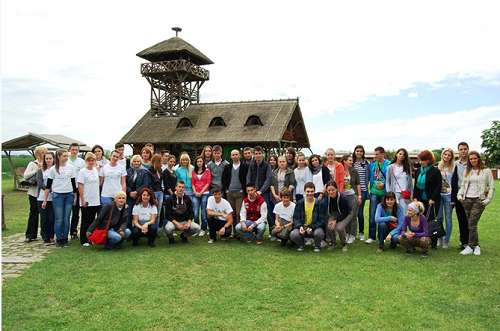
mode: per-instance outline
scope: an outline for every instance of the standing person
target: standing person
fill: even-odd
[[[233,232],[235,237],[238,237],[235,227],[240,221],[240,215],[242,203],[246,195],[246,179],[249,167],[247,164],[240,161],[240,154],[238,150],[235,149],[231,151],[231,156],[232,164],[227,164],[224,169],[222,176],[222,181],[223,189],[226,193],[227,199],[233,211]]]
[[[264,198],[259,193],[254,185],[250,183],[246,187],[247,196],[243,201],[240,216],[240,222],[236,227],[236,231],[242,236],[246,238],[248,243],[251,243],[254,237],[256,236],[258,245],[263,243],[263,236],[266,229],[267,208],[267,204]],[[258,158],[256,155],[256,162],[258,162]],[[253,235],[255,231],[256,235]]]
[[[144,188],[149,187],[149,177],[148,170],[144,169],[141,165],[142,160],[141,156],[136,154],[131,158],[132,167],[126,170],[127,174],[126,179],[126,184],[127,202],[129,213],[128,225],[131,229],[133,225],[132,223],[133,217],[132,212],[140,192]]]
[[[395,154],[390,164],[387,169],[386,191],[391,191],[395,193],[398,205],[403,208],[403,213],[406,214],[407,207],[413,196],[413,187],[412,172],[409,160],[409,156],[407,150],[403,148],[399,148]]]
[[[494,195],[495,187],[493,176],[490,169],[485,166],[480,154],[475,151],[471,151],[468,156],[468,164],[457,197],[462,204],[468,221],[469,237],[467,247],[461,251],[460,255],[468,255],[473,254],[478,256],[481,255],[481,249],[479,243],[477,229],[477,225],[486,205],[490,203]]]
[[[100,207],[99,184],[99,173],[95,166],[97,161],[96,155],[92,153],[87,153],[85,156],[86,167],[80,170],[80,171],[77,175],[77,180],[80,199],[79,203],[82,209],[82,219],[80,233],[86,234],[88,228],[95,218],[99,211]],[[89,241],[86,235],[81,235],[80,238],[81,245],[86,247],[90,245]]]
[[[305,194],[304,193],[304,187],[306,183],[314,181],[311,170],[306,163],[306,156],[302,153],[298,153],[297,161],[298,165],[294,170],[294,173],[296,181],[296,186],[293,192],[293,202],[296,203],[304,198]]]
[[[270,155],[268,159],[268,163],[270,164],[272,172],[273,171],[278,168],[278,157],[275,155]]]
[[[369,244],[376,242],[376,232],[377,226],[375,220],[375,214],[378,204],[381,203],[386,192],[386,183],[387,175],[386,177],[387,168],[390,163],[389,161],[385,159],[385,149],[380,146],[374,149],[374,161],[370,165],[370,181],[369,188],[370,196],[369,219],[369,238],[365,242]]]
[[[316,154],[312,154],[309,158],[309,163],[308,165],[313,177],[312,182],[315,186],[316,191],[314,195],[320,201],[322,200],[326,192],[326,184],[330,179],[330,174],[327,167],[322,166],[322,160],[320,156]]]
[[[109,162],[104,156],[104,151],[103,147],[99,145],[95,145],[92,149],[92,153],[94,154],[96,159],[95,166],[98,171],[105,165],[110,163]]]
[[[195,164],[194,173],[192,177],[192,182],[193,194],[192,198],[194,211],[194,222],[201,224],[201,230],[198,235],[200,236],[204,236],[207,229],[207,201],[210,195],[209,189],[212,183],[212,179],[211,170],[207,169],[205,165],[203,157],[199,156],[195,159]],[[201,222],[200,219],[200,206],[201,208]],[[209,165],[216,164],[214,162]]]
[[[243,150],[243,158],[244,156],[242,163],[244,163],[248,165],[252,164],[255,159],[254,159],[253,155],[252,148],[248,147],[245,147]]]
[[[254,151],[255,161],[250,165],[249,170],[247,176],[247,184],[250,184],[254,185],[258,195],[263,197],[266,202],[266,207],[267,207],[271,204],[270,187],[272,179],[272,171],[270,166],[268,162],[264,161],[263,156],[263,149],[259,146],[255,146]],[[271,211],[267,208],[266,209],[268,213],[267,218],[270,232],[274,227],[274,219]]]
[[[115,146],[115,150],[117,150],[119,154],[119,158],[117,162],[119,164],[126,168],[124,169],[128,169],[131,167],[130,162],[130,161],[124,154],[124,144],[122,143],[116,143]]]
[[[465,210],[463,205],[457,197],[458,192],[461,187],[461,185],[466,169],[468,163],[469,145],[465,142],[460,142],[458,145],[459,159],[455,163],[452,177],[451,194],[451,204],[455,206],[456,213],[459,227],[459,237],[461,244],[456,248],[461,251],[467,247],[469,238],[469,234],[468,221]]]
[[[175,192],[175,185],[177,182],[177,177],[173,168],[175,166],[176,162],[176,157],[173,155],[169,155],[167,163],[167,167],[163,170],[164,201],[170,196],[174,194]]]
[[[434,220],[437,215],[436,211],[440,209],[441,195],[442,179],[440,171],[432,165],[437,161],[431,151],[425,150],[418,155],[419,162],[421,166],[420,168],[416,170],[415,175],[414,196],[417,200],[421,201],[424,206],[427,220]],[[431,238],[432,249],[437,249],[437,238]]]
[[[296,159],[297,153],[293,147],[288,147],[286,150],[285,155],[287,162],[287,167],[288,167],[293,170],[298,166],[297,160]]]
[[[410,255],[414,252],[416,247],[421,247],[421,257],[426,258],[428,255],[429,247],[431,243],[429,236],[427,221],[426,217],[424,215],[423,217],[424,207],[422,203],[414,199],[413,202],[408,205],[408,216],[404,217],[403,224],[401,231],[401,235],[398,236],[399,243],[406,248],[406,255]]]
[[[68,162],[69,165],[73,166],[76,172],[76,176],[78,176],[79,171],[84,168],[86,165],[84,160],[78,157],[79,149],[79,143],[72,143],[70,146],[70,156]],[[77,230],[79,221],[80,207],[78,203],[73,206],[72,210],[71,223],[71,239],[78,239],[78,232]],[[77,191],[77,199],[79,199],[79,194]]]
[[[328,247],[328,250],[333,250],[337,245],[336,232],[338,233],[340,238],[343,252],[347,252],[347,245],[345,229],[353,218],[353,213],[346,196],[338,190],[336,181],[331,180],[326,184],[328,196],[325,199],[321,201],[323,211],[325,215],[325,223],[327,223],[327,227],[331,241],[330,247]]]
[[[223,151],[220,145],[215,145],[213,148],[213,160],[207,167],[210,171],[211,177],[211,181],[210,188],[218,187],[222,187],[222,176],[225,166],[229,164],[226,160],[222,159],[222,155]]]
[[[276,204],[273,211],[275,215],[275,222],[276,226],[272,231],[272,236],[281,239],[280,247],[284,247],[289,240],[290,234],[293,229],[293,216],[296,203],[291,202],[291,191],[284,187],[280,192],[280,196],[281,202]]]
[[[357,170],[360,177],[361,193],[362,198],[361,203],[358,208],[358,212],[357,216],[359,228],[359,241],[365,241],[364,232],[364,208],[366,200],[369,198],[369,192],[370,174],[371,176],[370,167],[370,162],[365,159],[365,148],[361,145],[357,145],[354,149],[353,155],[352,156],[354,161],[355,161],[353,166]]]
[[[162,150],[161,153],[161,166],[162,172],[167,168],[168,164],[168,158],[170,155],[170,151],[168,150]],[[162,187],[163,189],[163,186]]]
[[[65,149],[58,149],[56,152],[55,165],[49,171],[44,200],[42,204],[44,210],[47,206],[47,199],[52,189],[52,194],[55,219],[54,229],[57,240],[57,248],[68,247],[68,237],[70,225],[70,215],[72,207],[77,203],[77,190],[75,178],[77,173],[74,168],[68,164],[69,152]]]
[[[26,233],[25,243],[29,243],[32,241],[37,239],[38,230],[39,214],[37,200],[38,195],[39,197],[39,190],[37,185],[29,187],[27,192],[29,199],[30,209]],[[38,170],[43,168],[42,167],[45,153],[47,153],[47,148],[38,146],[34,152],[35,160],[30,162],[29,163],[23,175],[23,179],[29,179],[36,175]]]
[[[349,245],[355,242],[357,231],[357,222],[356,217],[358,214],[358,207],[361,203],[362,199],[361,190],[360,180],[358,171],[353,167],[353,158],[349,155],[342,155],[341,162],[344,167],[344,186],[345,194],[347,198],[352,211],[353,219],[349,223],[346,228],[346,240]]]
[[[140,165],[148,171],[151,165],[151,160],[154,153],[152,149],[146,146],[142,148],[141,153],[142,160]]]
[[[126,193],[123,191],[119,191],[114,194],[112,201],[105,205],[104,205],[98,215],[86,231],[87,238],[89,238],[98,225],[101,229],[105,229],[109,221],[109,226],[107,234],[107,242],[105,246],[105,250],[120,250],[125,240],[129,238],[131,234],[131,230],[127,228],[128,224],[128,207],[126,204]],[[113,163],[113,159],[111,159],[111,163]]]
[[[160,225],[160,220],[158,216],[161,214],[161,207],[163,206],[163,202],[164,194],[161,185],[163,181],[163,173],[161,169],[161,156],[157,154],[154,154],[151,159],[149,170],[150,174],[149,179],[150,177],[150,186],[156,200],[157,214],[155,227],[158,229]]]
[[[179,159],[179,167],[175,171],[178,181],[183,181],[185,184],[185,190],[186,191],[182,192],[191,198],[193,195],[192,183],[193,169],[194,167],[189,163],[191,163],[189,155],[186,153],[182,153]]]
[[[208,145],[204,147],[201,155],[204,161],[205,167],[206,167],[212,162],[213,158],[213,150],[211,146],[209,145]]]
[[[385,195],[383,200],[377,207],[375,219],[378,225],[378,231],[379,247],[376,251],[379,253],[384,251],[384,241],[390,242],[390,248],[395,249],[399,242],[398,237],[401,231],[403,224],[404,215],[403,208],[397,203],[396,194],[392,191],[388,191]]]
[[[40,216],[40,230],[43,241],[45,246],[52,245],[54,244],[54,211],[52,201],[52,193],[48,194],[46,208],[42,208],[42,204],[45,199],[45,191],[48,180],[48,176],[51,168],[54,164],[54,153],[50,152],[46,152],[44,156],[42,164],[42,168],[37,171],[37,183],[39,190],[39,194],[37,199],[38,209]]]
[[[133,226],[131,230],[131,234],[133,243],[133,246],[138,246],[141,237],[147,237],[149,246],[153,248],[155,245],[155,241],[157,234],[156,219],[158,215],[158,202],[150,189],[146,187],[141,190],[132,211],[133,219]]]
[[[126,178],[127,174],[126,169],[122,165],[118,164],[119,157],[120,153],[116,150],[113,150],[110,155],[110,163],[104,166],[99,172],[100,182],[100,186],[102,187],[101,196],[101,205],[103,206],[108,204],[113,201],[116,193],[120,191],[126,191]]]
[[[290,239],[298,246],[298,251],[304,251],[304,238],[315,238],[315,243],[314,252],[321,252],[321,243],[325,235],[323,220],[324,213],[320,201],[314,196],[316,189],[314,183],[310,182],[304,186],[305,198],[297,202],[294,210],[293,221],[293,229],[290,235]]]
[[[231,206],[228,201],[222,198],[222,189],[219,187],[215,187],[213,190],[213,196],[209,196],[206,209],[208,214],[207,221],[209,226],[210,232],[210,238],[208,242],[210,245],[216,241],[217,233],[218,231],[222,241],[225,241],[231,234],[231,227],[233,223],[233,210]]]
[[[343,165],[339,162],[336,161],[336,154],[334,148],[328,148],[325,153],[327,159],[324,165],[328,170],[330,175],[330,179],[336,182],[338,186],[338,190],[342,193],[344,193],[344,181],[345,173]]]
[[[441,173],[442,178],[441,199],[442,202],[438,212],[438,217],[441,221],[445,220],[446,224],[446,235],[438,240],[438,246],[442,245],[443,249],[448,249],[453,226],[452,215],[453,207],[451,203],[451,186],[453,174],[454,162],[454,151],[450,148],[445,148],[441,155],[441,160],[438,164],[438,168]]]
[[[273,209],[272,213],[272,217],[276,218],[274,211],[274,206],[281,201],[279,194],[286,187],[290,192],[294,191],[296,184],[294,170],[293,172],[292,168],[287,167],[287,160],[285,156],[280,156],[278,159],[278,167],[273,172],[271,186],[270,185],[271,195],[272,199],[270,201],[270,205],[267,207]],[[271,241],[275,241],[276,237],[271,234]]]

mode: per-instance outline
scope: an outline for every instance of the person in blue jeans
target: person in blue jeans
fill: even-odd
[[[128,224],[128,207],[126,203],[127,194],[123,191],[118,191],[114,197],[114,201],[104,206],[97,217],[89,227],[86,234],[88,239],[89,238],[98,225],[101,229],[105,229],[109,220],[109,226],[107,236],[107,242],[104,249],[110,250],[114,249],[118,250],[121,249],[124,241],[129,238],[131,234],[131,230],[127,228]]]
[[[438,170],[440,170],[442,178],[441,199],[442,203],[438,211],[438,218],[442,223],[445,219],[446,229],[446,235],[443,237],[438,239],[438,246],[442,245],[443,249],[448,249],[453,225],[452,215],[453,207],[451,203],[451,188],[454,166],[454,160],[455,158],[453,148],[445,148],[441,155],[441,160],[438,165]]]
[[[384,241],[390,242],[390,248],[395,249],[399,242],[398,237],[400,234],[403,224],[404,216],[403,207],[398,204],[396,196],[394,192],[391,191],[386,193],[381,203],[377,206],[375,220],[378,225],[378,230],[379,248],[377,249],[377,253],[384,252]]]
[[[254,232],[257,232],[256,236],[257,238],[257,244],[262,244],[263,240],[263,236],[266,229],[267,209],[267,204],[265,200],[261,195],[257,193],[255,186],[252,184],[247,184],[246,191],[248,195],[243,201],[243,203],[240,214],[240,222],[236,227],[236,231],[246,238],[250,244],[255,236]]]

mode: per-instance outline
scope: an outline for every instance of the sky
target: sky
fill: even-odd
[[[179,36],[210,58],[215,63],[204,67],[210,71],[210,79],[200,89],[202,102],[212,102],[298,98],[313,152],[322,153],[329,147],[348,152],[361,143],[369,151],[380,145],[390,150],[404,147],[409,150],[457,147],[458,142],[467,141],[472,149],[480,149],[482,131],[491,127],[491,121],[500,119],[500,30],[500,2],[496,1],[231,1],[88,1],[84,2],[64,1],[3,0],[1,4],[1,36],[2,142],[32,132],[66,135],[90,145],[99,144],[110,150],[149,109],[150,86],[140,74],[140,63],[147,62],[134,54],[176,35],[170,28],[178,26],[183,29]]]

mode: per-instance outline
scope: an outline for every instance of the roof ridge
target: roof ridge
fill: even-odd
[[[246,103],[265,102],[275,102],[294,101],[299,101],[299,100],[298,96],[297,98],[276,99],[266,100],[261,100],[233,101],[213,102],[204,102],[191,104],[191,106],[197,105],[201,105],[220,104],[229,104]]]

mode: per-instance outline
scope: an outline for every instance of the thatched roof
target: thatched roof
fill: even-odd
[[[244,102],[191,104],[187,109],[178,116],[151,117],[149,110],[128,133],[121,139],[121,143],[134,144],[143,144],[149,142],[155,144],[239,144],[243,143],[253,145],[261,144],[268,147],[279,147],[285,133],[292,125],[297,147],[308,148],[310,145],[297,98],[284,100]],[[258,116],[263,125],[257,125],[245,126],[247,119],[253,115]],[[211,120],[216,117],[221,117],[227,126],[210,127]],[[176,128],[183,118],[188,118],[193,127],[181,128]]]
[[[29,132],[28,134],[2,143],[2,150],[7,151],[19,151],[30,150],[34,149],[39,146],[42,146],[48,144],[60,148],[69,148],[70,144],[75,142],[80,145],[80,150],[84,152],[88,152],[92,149],[84,143],[66,136],[58,134],[42,134]]]
[[[200,65],[213,64],[213,62],[206,56],[194,47],[180,38],[178,37],[174,37],[152,46],[136,54],[137,56],[152,62],[157,62],[175,60],[182,58],[187,60],[189,58],[190,62]]]

